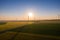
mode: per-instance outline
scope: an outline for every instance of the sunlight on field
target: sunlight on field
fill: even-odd
[[[32,22],[7,22],[6,24],[2,25],[0,25],[0,31],[1,31],[14,28],[18,27],[29,24],[32,24]]]

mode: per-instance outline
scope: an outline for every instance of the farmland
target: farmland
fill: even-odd
[[[28,22],[8,22],[0,24],[0,31],[12,29],[18,27],[20,27],[24,25],[28,24]],[[31,23],[30,21],[29,24]]]
[[[0,29],[2,33],[2,29],[4,31],[5,29],[5,32],[1,34],[0,35],[0,40],[60,40],[60,21],[40,21],[36,22],[33,22],[35,23],[29,22],[9,22],[5,24],[1,25],[0,24]]]

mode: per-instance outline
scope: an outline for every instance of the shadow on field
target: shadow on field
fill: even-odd
[[[30,25],[26,25],[19,28],[9,30],[7,31],[18,32],[29,33],[38,34],[49,35],[56,36],[60,36],[60,26],[59,28],[60,24],[32,24]]]

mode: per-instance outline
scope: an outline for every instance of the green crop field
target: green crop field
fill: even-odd
[[[27,22],[8,22],[2,23],[1,21],[0,26],[0,31],[7,30],[15,28],[20,27],[24,25],[27,25],[29,23]],[[29,22],[30,25],[32,22]]]
[[[35,23],[29,22],[31,23],[27,22],[9,22],[5,24],[4,25],[0,25],[1,26],[0,29],[1,30],[6,30],[5,32],[3,31],[0,35],[0,40],[60,40],[60,21],[41,21],[37,22],[33,22]],[[8,28],[10,30],[7,30]],[[23,26],[22,27],[22,25],[23,25]]]

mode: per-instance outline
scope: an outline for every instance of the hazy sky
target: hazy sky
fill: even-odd
[[[28,13],[31,12],[32,12],[34,17],[31,17],[31,19],[34,19],[35,16],[35,19],[54,19],[58,17],[56,17],[59,13],[60,15],[60,0],[0,0],[0,20],[5,20],[3,19],[10,20],[15,20],[17,18],[19,20],[25,20],[26,19],[27,21],[28,17]]]

